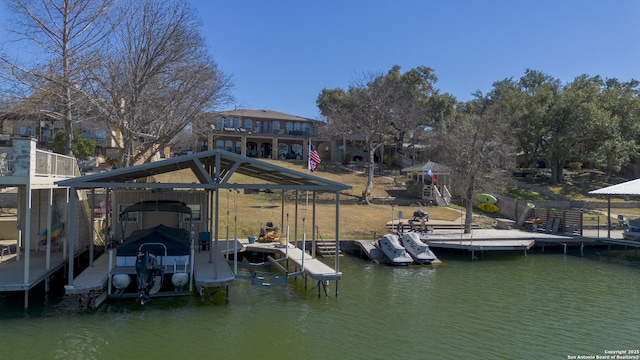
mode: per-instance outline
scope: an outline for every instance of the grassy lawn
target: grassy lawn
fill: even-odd
[[[295,192],[289,191],[286,197],[284,207],[285,216],[284,225],[279,224],[282,214],[280,191],[272,194],[236,194],[230,193],[228,201],[225,195],[221,193],[219,217],[219,237],[226,237],[226,228],[228,223],[231,238],[235,232],[239,238],[246,238],[250,236],[257,236],[260,229],[267,221],[271,221],[280,228],[281,235],[285,235],[287,222],[287,213],[291,239],[294,235],[296,206],[295,201]],[[341,239],[374,239],[374,232],[378,237],[387,232],[385,225],[392,217],[392,207],[388,205],[368,205],[348,204],[344,203],[340,205],[339,223]],[[335,196],[317,196],[318,200],[316,206],[316,225],[321,238],[326,239],[335,239]],[[313,199],[310,193],[308,206],[306,200],[306,193],[300,191],[298,203],[298,239],[302,238],[303,231],[307,234],[307,238],[311,238],[313,207]],[[439,207],[430,207],[422,209],[430,213],[430,219],[437,219],[454,221],[460,217],[460,212],[449,208]],[[408,206],[395,206],[393,217],[397,218],[398,211],[402,211],[405,218],[409,217],[419,208]]]
[[[284,224],[280,224],[282,213],[281,190],[272,193],[246,194],[242,191],[238,193],[228,191],[220,193],[219,204],[219,238],[226,238],[227,226],[229,226],[229,235],[232,239],[235,233],[240,239],[258,235],[260,229],[269,220],[279,228],[282,236],[286,233],[287,217],[290,230],[290,238],[294,238],[296,208],[294,191],[286,191],[284,209],[285,217]],[[392,207],[388,204],[357,205],[343,202],[340,206],[339,225],[341,239],[374,239],[374,232],[377,237],[387,232],[385,225],[392,217]],[[360,197],[365,188],[367,179],[365,173],[351,171],[332,164],[323,163],[313,175],[329,180],[349,185],[353,188],[341,194],[341,200],[351,200],[355,197]],[[321,239],[335,239],[335,193],[317,193],[316,223]],[[304,231],[310,239],[312,234],[313,198],[310,192],[307,206],[307,193],[302,191],[298,193],[298,240]],[[429,213],[431,219],[449,220],[453,221],[459,219],[460,212],[450,208],[438,207],[423,208]],[[393,177],[376,177],[372,197],[384,197],[388,195],[385,189],[394,183]],[[275,165],[306,173],[306,161],[297,161],[263,160]],[[170,182],[172,177],[178,177],[183,182],[197,181],[187,169],[176,173],[161,176],[158,180],[162,182]],[[229,180],[230,183],[260,183],[260,180],[235,173]],[[393,217],[397,219],[398,211],[402,211],[405,218],[411,217],[417,207],[405,206],[395,206]]]

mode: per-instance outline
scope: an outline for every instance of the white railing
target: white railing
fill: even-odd
[[[41,150],[36,150],[35,176],[49,176],[72,177],[80,176],[79,168],[75,157],[58,154]]]

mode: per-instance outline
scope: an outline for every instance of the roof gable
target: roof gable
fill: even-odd
[[[243,156],[220,149],[216,149],[145,164],[118,169],[102,173],[89,175],[56,182],[57,185],[80,188],[200,188],[208,189],[229,188],[264,189],[292,189],[318,191],[340,191],[350,189],[350,186],[272,164],[256,159]],[[143,182],[149,177],[178,171],[190,168],[198,182],[156,183]],[[241,184],[228,182],[232,175],[238,173],[264,182],[258,183],[251,183]]]

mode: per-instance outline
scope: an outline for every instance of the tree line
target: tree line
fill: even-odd
[[[524,167],[531,167],[543,160],[551,170],[551,181],[555,184],[563,182],[563,169],[570,161],[610,171],[620,171],[622,166],[638,159],[640,140],[640,83],[635,80],[624,82],[614,79],[604,79],[599,76],[580,75],[567,84],[543,72],[529,69],[518,79],[509,78],[495,82],[487,94],[475,93],[471,101],[461,102],[449,94],[440,92],[435,86],[437,79],[432,68],[421,66],[402,73],[400,66],[395,66],[386,73],[369,73],[356,80],[347,88],[322,89],[316,102],[327,123],[327,135],[339,139],[356,135],[363,140],[369,151],[368,166],[368,180],[363,199],[368,203],[373,185],[375,149],[384,144],[395,144],[395,150],[400,156],[417,144],[428,153],[430,158],[450,167],[455,179],[454,188],[465,204],[467,212],[465,228],[469,231],[471,226],[472,200],[475,192],[491,190],[501,178],[495,175],[504,168],[504,159],[520,154]]]

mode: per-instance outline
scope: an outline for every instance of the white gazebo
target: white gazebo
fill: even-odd
[[[422,196],[420,197],[424,200],[432,200],[436,204],[440,206],[448,206],[450,202],[451,196],[449,189],[451,185],[451,170],[446,166],[430,161],[428,162],[404,168],[401,171],[407,174],[407,177],[416,182],[423,184]]]

